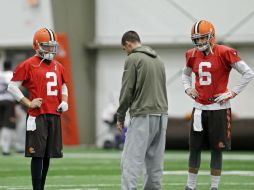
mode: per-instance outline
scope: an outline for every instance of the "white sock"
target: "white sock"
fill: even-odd
[[[187,186],[192,189],[194,189],[196,186],[196,182],[197,174],[191,173],[189,171],[188,175]]]
[[[222,176],[215,176],[211,175],[211,188],[218,188],[218,187],[220,181],[220,177]]]

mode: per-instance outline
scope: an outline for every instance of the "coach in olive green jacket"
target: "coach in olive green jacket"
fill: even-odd
[[[121,162],[122,166],[121,189],[123,190],[138,189],[138,179],[144,165],[146,169],[145,172],[143,189],[153,189],[160,190],[162,178],[164,158],[166,131],[168,118],[167,115],[168,105],[167,101],[166,80],[164,64],[161,61],[155,51],[148,47],[142,46],[138,34],[134,31],[127,31],[122,38],[122,44],[123,48],[128,54],[128,56],[125,63],[122,81],[122,87],[119,102],[119,107],[117,111],[117,127],[121,132],[124,126],[125,115],[128,109],[131,116],[131,121],[128,127]]]
[[[162,62],[159,58],[156,52],[149,47],[145,46],[138,46],[129,53],[125,63],[123,76],[122,81],[122,87],[120,96],[119,107],[117,111],[118,121],[124,121],[125,115],[128,109],[131,117],[133,116],[151,114],[167,114],[168,107],[166,85],[166,80],[164,64]]]

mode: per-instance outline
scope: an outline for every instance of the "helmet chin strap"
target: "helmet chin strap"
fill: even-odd
[[[200,51],[204,51],[208,50],[210,45],[209,44],[205,44],[207,45],[203,45],[202,47],[198,47],[197,45],[197,49]]]
[[[53,53],[43,53],[37,50],[36,52],[37,56],[38,56],[43,59],[49,60],[53,60],[55,56],[55,54]]]
[[[41,60],[39,64],[37,65],[31,64],[35,67],[40,67],[41,63],[45,60],[49,60],[49,61],[53,60],[54,56],[51,52],[52,56],[52,58],[50,59],[45,56],[43,56],[39,53],[41,52],[36,51],[36,55],[41,58]],[[50,56],[50,55],[49,54],[49,56]]]
[[[52,53],[48,53],[44,54],[43,58],[49,60],[53,60],[54,58],[54,54]]]
[[[198,47],[198,50],[204,52],[206,56],[207,55],[211,53],[212,55],[213,53],[213,52],[211,44],[209,43],[207,48],[200,50]]]

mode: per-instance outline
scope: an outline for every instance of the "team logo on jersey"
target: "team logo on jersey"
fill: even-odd
[[[33,147],[29,147],[28,150],[28,151],[30,154],[34,154],[35,152],[34,148]]]

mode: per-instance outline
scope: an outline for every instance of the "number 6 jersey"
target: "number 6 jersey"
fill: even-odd
[[[239,56],[237,55],[237,51],[229,47],[222,45],[214,45],[212,52],[206,56],[203,52],[195,50],[194,48],[187,51],[186,54],[186,66],[192,69],[195,74],[195,89],[198,91],[199,95],[196,99],[196,102],[205,105],[215,103],[209,100],[209,99],[213,97],[217,94],[223,93],[227,91],[228,80],[229,78],[229,74],[231,70],[231,64],[235,63],[241,60]]]
[[[33,116],[37,116],[41,114],[53,114],[60,115],[60,113],[56,112],[57,106],[61,103],[62,99],[62,86],[66,81],[64,75],[64,67],[60,63],[53,59],[50,63],[46,63],[45,61],[41,62],[43,60],[37,56],[33,56],[18,65],[13,74],[12,81],[23,81],[22,86],[28,89],[30,95],[29,99],[31,101],[36,98],[42,98],[43,100],[42,104],[40,108],[32,109],[28,109],[29,115]]]

